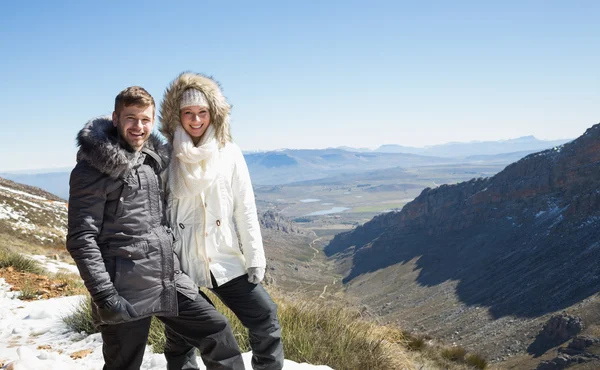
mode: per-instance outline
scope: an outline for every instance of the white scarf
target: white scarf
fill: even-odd
[[[195,146],[191,138],[180,124],[174,133],[173,150],[173,154],[169,169],[169,185],[173,195],[177,198],[193,197],[201,193],[211,185],[216,180],[216,171],[215,164],[218,148],[214,127],[211,123],[205,132],[202,136],[197,146]]]

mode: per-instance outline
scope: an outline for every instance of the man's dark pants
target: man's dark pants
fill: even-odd
[[[191,300],[178,292],[179,315],[172,317],[156,317],[164,322],[167,339],[165,350],[169,370],[196,369],[195,359],[190,360],[190,355],[187,350],[181,353],[181,346],[176,344],[183,342],[191,344],[199,349],[203,360],[207,368],[211,370],[242,370],[244,367],[239,348],[226,318],[216,311],[208,299],[203,294],[199,294],[196,300]],[[150,317],[117,325],[102,325],[101,330],[103,341],[103,353],[105,361],[104,370],[138,370],[141,365],[148,336],[151,320]],[[176,346],[168,347],[170,343]]]

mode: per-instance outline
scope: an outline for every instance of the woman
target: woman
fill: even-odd
[[[231,139],[229,119],[230,108],[216,81],[203,75],[188,72],[180,74],[166,89],[160,111],[161,131],[173,147],[166,188],[169,209],[168,217],[177,239],[174,251],[180,256],[182,268],[197,284],[211,289],[236,315],[249,331],[253,369],[281,369],[283,365],[283,350],[276,306],[260,283],[264,277],[266,265],[253,190],[247,166],[240,148]],[[182,353],[193,348],[182,340],[181,344],[169,343],[170,347],[180,345]],[[234,219],[239,235],[241,250],[234,236]]]

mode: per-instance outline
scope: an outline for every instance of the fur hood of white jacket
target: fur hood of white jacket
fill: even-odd
[[[224,97],[217,82],[204,75],[185,72],[176,78],[166,89],[159,113],[160,130],[172,145],[176,128],[181,125],[179,113],[179,102],[184,91],[189,88],[195,88],[203,92],[209,104],[209,110],[219,146],[215,161],[216,179],[208,188],[198,195],[180,198],[175,197],[168,187],[169,181],[165,181],[168,204],[167,214],[176,238],[175,251],[180,258],[182,270],[190,276],[199,286],[212,287],[210,272],[219,286],[246,273],[249,267],[266,267],[266,263],[253,189],[247,166],[241,150],[231,139],[229,121],[230,106]]]

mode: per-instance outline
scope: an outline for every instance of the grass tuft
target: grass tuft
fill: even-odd
[[[466,354],[466,350],[462,347],[458,346],[454,347],[452,347],[444,348],[441,352],[441,356],[446,359],[452,361],[456,362],[460,362],[463,361]]]
[[[33,273],[36,274],[41,274],[45,271],[38,262],[23,255],[4,249],[0,249],[0,268],[6,268],[11,267],[15,269],[16,271]]]
[[[481,369],[482,370],[486,369],[487,365],[487,360],[481,356],[477,354],[473,353],[466,355],[465,362],[466,364],[477,369]]]
[[[91,298],[87,297],[88,298],[82,300],[81,302],[71,314],[63,318],[63,322],[70,328],[74,331],[78,333],[84,332],[89,335],[93,334],[98,332],[98,330],[93,324],[92,314],[91,307]]]
[[[21,293],[18,298],[22,300],[33,300],[37,298],[38,298],[39,294],[38,290],[35,284],[34,284],[29,280],[24,283],[24,285],[21,290]]]

